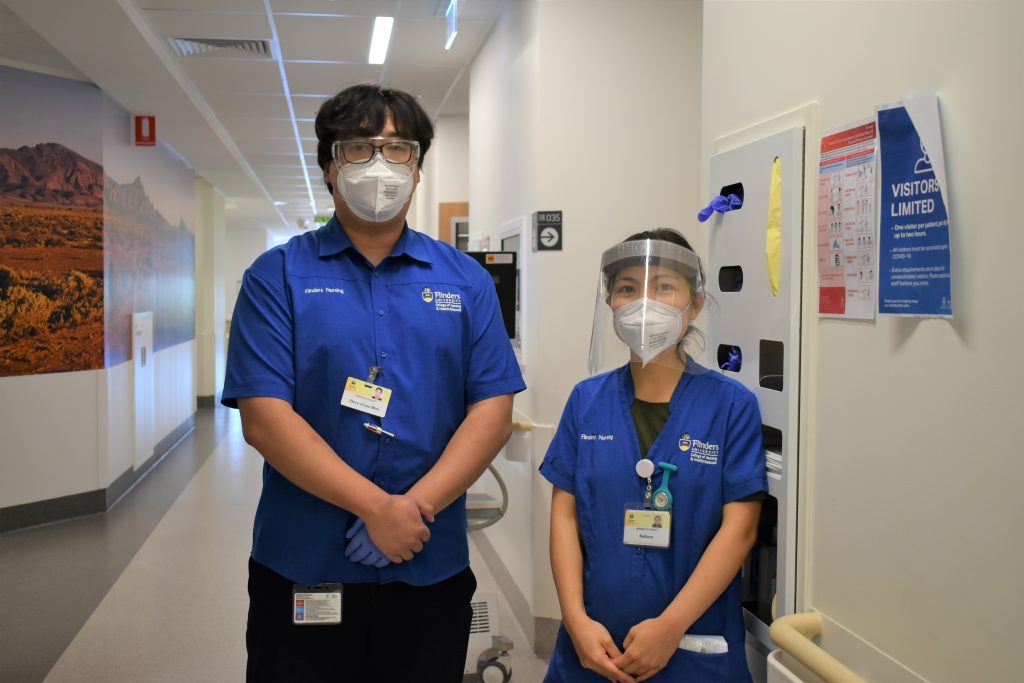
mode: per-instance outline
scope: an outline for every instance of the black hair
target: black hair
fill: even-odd
[[[361,84],[348,87],[324,102],[319,109],[315,121],[315,130],[318,141],[317,150],[318,164],[325,173],[331,161],[331,147],[336,140],[375,136],[384,128],[389,111],[398,136],[419,142],[419,169],[433,139],[433,126],[426,112],[411,94],[399,90],[385,88],[375,84]]]

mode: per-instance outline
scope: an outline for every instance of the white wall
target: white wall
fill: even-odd
[[[0,412],[0,497],[0,508],[95,490],[102,487],[99,477],[97,448],[99,437],[98,413],[99,371],[73,372],[0,378],[0,394],[3,408]]]
[[[436,154],[440,165],[437,171],[438,202],[468,202],[470,181],[469,174],[469,116],[462,116],[441,116],[435,122],[435,138],[430,154]]]
[[[432,237],[437,237],[437,187],[433,181],[434,173],[434,165],[432,152],[428,152],[421,174],[420,181],[415,190],[406,220],[409,226],[418,231]]]
[[[172,347],[162,349],[154,354],[154,389],[155,393],[154,410],[154,434],[157,440],[163,439],[192,415],[196,410],[196,396],[193,371],[194,363],[195,341],[191,340]],[[125,408],[130,411],[131,406]]]
[[[103,489],[132,467],[134,442],[132,362],[100,370],[0,378],[0,394],[4,397],[0,415],[0,508],[46,500]],[[187,420],[196,411],[193,378],[194,341],[189,341],[155,353],[155,415],[154,434],[158,440],[163,439]]]
[[[434,122],[434,138],[426,156],[421,174],[421,180],[414,197],[413,206],[408,217],[409,224],[418,231],[436,238],[438,234],[438,204],[442,202],[465,202],[469,200],[469,116],[441,116]]]
[[[98,485],[92,488],[105,488],[122,474],[133,468],[135,461],[134,404],[134,366],[130,360],[97,372],[98,399],[97,404],[99,428],[99,443],[97,455],[99,466]],[[158,393],[154,398],[154,410],[162,399]],[[158,432],[154,423],[154,436],[159,439],[166,435]]]
[[[272,246],[272,236],[267,230],[260,228],[240,228],[229,224],[225,230],[225,247],[223,271],[224,283],[224,308],[226,319],[230,320],[233,312],[243,274],[256,258]]]
[[[196,210],[195,268],[196,274],[196,389],[199,396],[214,396],[220,393],[223,383],[225,364],[225,284],[224,280],[225,258],[224,195],[200,177],[195,182]]]
[[[470,205],[472,230],[486,230],[497,245],[499,226],[539,210],[564,211],[564,252],[526,253],[527,289],[524,298],[526,333],[523,344],[527,390],[515,399],[518,413],[540,425],[556,425],[572,386],[585,376],[600,253],[634,231],[665,225],[690,233],[699,207],[699,92],[700,60],[699,7],[696,3],[652,0],[631,3],[629,12],[612,0],[566,0],[512,3],[476,59],[471,70],[470,145]],[[550,487],[535,473],[553,433],[543,426],[533,432],[531,463],[496,462],[509,486],[512,501],[507,519],[485,531],[529,602],[535,616],[559,617],[548,563],[547,536]]]
[[[525,166],[536,137],[534,104],[536,95],[538,39],[535,2],[512,3],[473,62],[470,74],[469,175],[474,179],[469,188],[471,226],[496,226],[516,216],[527,214],[536,201],[533,189],[533,173]],[[535,507],[531,460],[520,467],[500,457],[494,463],[508,486],[509,506],[506,516],[496,525],[483,532],[494,546],[527,602],[533,615],[544,615],[549,609],[539,609],[534,594],[536,549],[533,540],[532,511]],[[530,417],[529,396],[520,394],[516,399],[517,417]],[[524,623],[528,634],[531,624]]]
[[[1024,6],[1007,2],[705,2],[703,12],[702,167],[707,190],[707,159],[715,139],[816,100],[821,118],[807,129],[807,145],[817,146],[822,132],[873,115],[875,105],[893,102],[912,90],[938,92],[950,186],[954,321],[882,318],[871,324],[817,319],[814,205],[805,210],[804,273],[805,403],[801,515],[807,522],[802,545],[802,606],[816,610],[863,642],[846,653],[855,667],[890,657],[928,681],[1010,681],[1020,677],[1014,656],[1019,615],[1024,611],[1024,548],[1019,527],[1024,511],[1018,483],[1024,478],[1023,439],[1016,389],[1024,383],[1024,366],[1018,350],[1024,327],[1013,277],[1024,243],[1010,198],[1021,184],[1019,120],[1024,104],[1019,74],[1024,58],[1018,27],[1024,25]],[[807,183],[813,183],[815,168],[806,168]]]

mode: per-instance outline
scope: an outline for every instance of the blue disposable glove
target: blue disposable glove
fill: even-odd
[[[729,351],[727,360],[721,364],[721,369],[736,372],[740,371],[742,364],[742,357],[740,347],[732,346]]]
[[[391,564],[389,558],[378,549],[371,539],[361,517],[346,533],[346,537],[349,541],[346,546],[345,555],[350,561],[378,568]]]
[[[744,202],[735,194],[731,194],[726,197],[721,195],[716,196],[708,205],[698,213],[698,220],[703,223],[716,211],[722,213],[740,208]]]

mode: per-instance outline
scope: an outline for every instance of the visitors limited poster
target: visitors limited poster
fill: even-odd
[[[907,97],[898,105],[880,108],[877,113],[880,155],[879,288],[878,313],[891,315],[952,317],[950,234],[948,215],[948,194],[937,99],[934,94]]]

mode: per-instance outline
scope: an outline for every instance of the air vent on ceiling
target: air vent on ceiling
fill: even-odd
[[[205,39],[183,38],[168,38],[172,49],[179,57],[205,56],[230,57],[273,58],[269,41],[263,40],[235,39]]]

